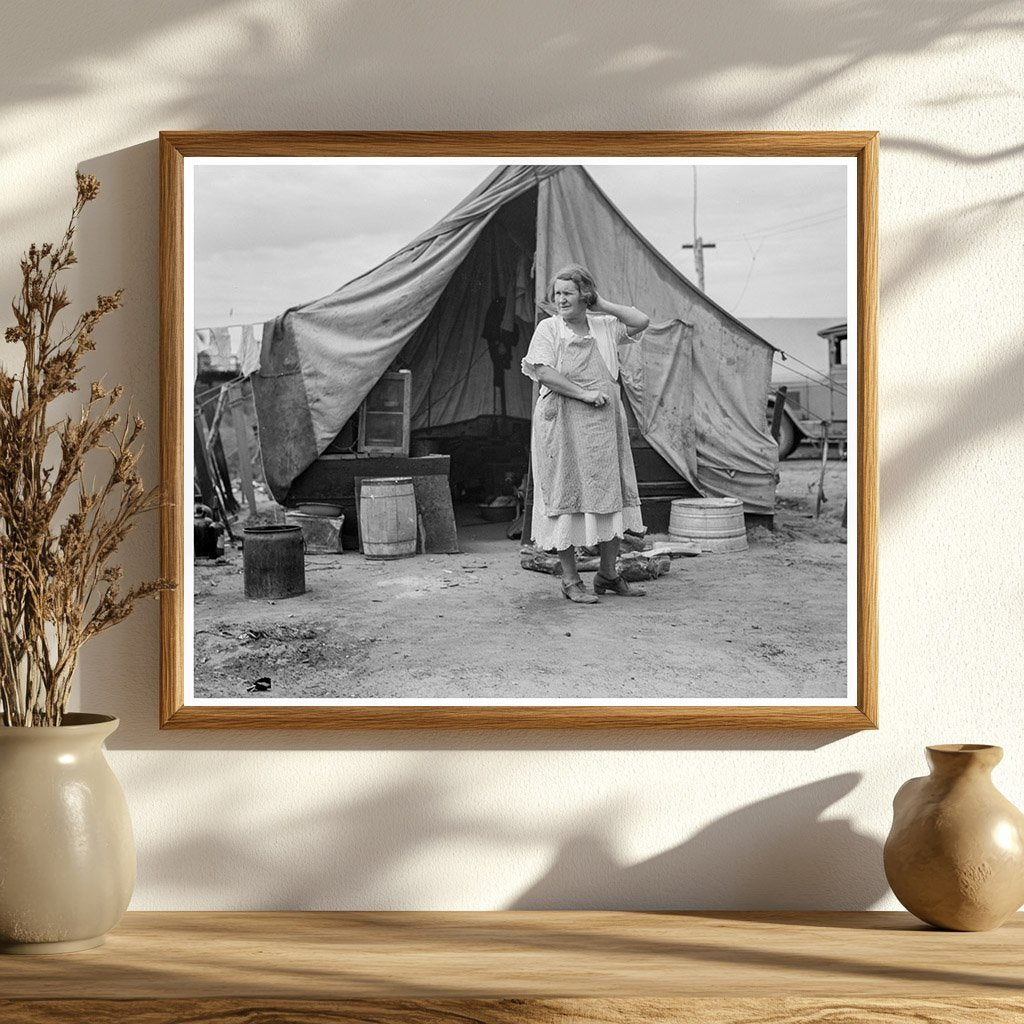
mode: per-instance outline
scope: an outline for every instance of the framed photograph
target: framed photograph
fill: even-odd
[[[853,730],[877,727],[876,457],[877,133],[326,133],[161,133],[162,567],[179,587],[162,595],[162,728],[728,728]]]

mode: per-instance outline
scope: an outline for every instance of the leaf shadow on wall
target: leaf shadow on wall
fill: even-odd
[[[888,251],[884,254],[881,275],[881,288],[883,305],[888,297],[898,295],[906,289],[923,283],[920,279],[924,269],[932,279],[943,273],[956,274],[966,245],[983,245],[988,236],[1005,224],[1006,219],[1024,199],[1023,192],[989,199],[956,209],[954,216],[948,210],[938,213],[911,231],[895,232]]]
[[[66,142],[39,108],[47,104],[64,119],[89,123],[100,153],[122,144],[137,125],[173,129],[228,128],[243,123],[248,130],[345,128],[349,130],[465,127],[651,129],[683,124],[702,129],[756,128],[780,117],[798,119],[785,127],[814,126],[804,111],[790,112],[824,91],[821,125],[842,124],[844,112],[860,106],[872,80],[865,78],[880,60],[911,61],[971,39],[997,39],[1021,29],[1012,0],[934,0],[929,4],[831,4],[686,0],[678,4],[646,5],[640,15],[606,3],[584,18],[553,19],[549,3],[533,0],[504,5],[463,5],[453,17],[429,4],[404,5],[399,18],[386,5],[305,3],[256,5],[225,0],[182,0],[159,6],[99,0],[83,8],[61,10],[61,32],[32,4],[15,5],[5,21],[1,75],[8,130],[0,141],[0,155],[41,167],[66,158]],[[0,233],[8,237],[20,222],[21,211],[0,209]]]
[[[886,135],[884,141],[884,146],[887,152],[902,151],[940,159],[961,166],[981,166],[1015,159],[1024,153],[1024,145],[1010,146],[984,153],[973,153],[965,150],[937,144],[929,140],[906,137],[896,137]],[[929,105],[940,105],[938,100]]]
[[[841,894],[842,909],[867,909],[889,891],[881,869],[881,844],[854,829],[848,818],[823,819],[828,808],[851,792],[863,777],[858,773],[845,773],[791,789],[743,807],[716,820],[678,846],[636,864],[625,864],[613,854],[603,828],[580,834],[560,847],[547,873],[516,899],[510,909],[700,909],[702,905],[722,910],[812,909],[827,906],[838,910],[837,894]]]
[[[588,803],[583,789],[574,794],[571,779],[561,788],[566,814],[526,813],[514,795],[491,809],[476,808],[460,784],[450,785],[418,766],[411,772],[363,787],[349,799],[339,793],[330,805],[259,806],[259,796],[273,781],[274,765],[263,764],[264,776],[213,780],[200,807],[164,773],[143,769],[132,781],[129,796],[138,807],[159,807],[179,824],[161,841],[150,830],[139,852],[140,895],[149,906],[161,904],[161,894],[188,892],[191,907],[201,908],[214,899],[223,908],[334,910],[374,907],[381,909],[479,909],[481,905],[518,909],[735,910],[868,909],[887,892],[878,842],[855,830],[848,818],[825,819],[829,807],[845,798],[862,781],[860,773],[846,773],[787,790],[735,810],[670,849],[632,865],[612,852],[613,843],[627,833],[634,809],[622,793]],[[345,791],[344,768],[307,766],[320,785],[330,785],[329,773],[338,770],[338,789]],[[290,788],[303,793],[303,767],[291,767]],[[547,866],[537,871],[538,851],[551,851]],[[516,895],[516,887],[531,876],[537,879]]]
[[[451,18],[429,5],[406,5],[398,18],[385,8],[356,4],[267,6],[188,0],[157,8],[97,0],[76,20],[69,13],[59,34],[31,5],[17,6],[5,23],[12,74],[4,95],[8,105],[38,102],[41,97],[65,104],[96,88],[96,65],[113,74],[138,49],[150,57],[150,76],[179,86],[132,100],[161,108],[165,126],[193,125],[214,119],[224,127],[225,112],[246,110],[247,128],[260,128],[250,114],[276,127],[323,127],[325,122],[359,128],[379,120],[384,76],[412,114],[429,111],[433,122],[456,101],[493,114],[496,90],[479,87],[495,79],[495,69],[511,67],[515,39],[533,43],[515,52],[518,92],[507,97],[522,126],[561,115],[569,96],[551,87],[552,71],[557,65],[572,71],[584,96],[599,88],[610,100],[626,81],[638,95],[694,98],[688,84],[751,66],[795,76],[793,84],[747,91],[734,113],[751,119],[792,103],[843,71],[880,57],[907,57],[959,36],[1014,32],[1020,28],[1012,0],[935,0],[929,5],[893,5],[878,1],[823,7],[805,3],[766,2],[754,10],[743,0],[723,0],[711,7],[697,0],[668,5],[646,5],[640,16],[606,5],[592,16],[555,20],[545,0],[523,0],[515,5],[470,5]],[[676,111],[675,123],[690,123],[686,105]],[[187,59],[162,65],[162,55]],[[335,110],[323,108],[329,96],[339,105]]]
[[[182,802],[181,827],[139,851],[139,880],[151,894],[187,891],[198,908],[216,899],[218,906],[271,910],[412,909],[435,905],[466,882],[457,856],[437,857],[438,848],[457,849],[548,841],[544,826],[476,808],[458,783],[446,784],[421,765],[408,774],[383,772],[365,787],[336,762],[312,770],[293,764],[287,768],[289,788],[301,793],[319,785],[333,790],[333,798],[312,805],[291,801],[285,807],[267,800],[267,789],[279,784],[273,763],[259,765],[258,776],[213,779],[205,792],[201,815],[188,812],[194,798],[162,774],[145,769],[137,776],[128,796],[142,807],[163,806],[173,817],[175,801]]]
[[[1024,377],[1024,351],[1020,338],[1010,335],[990,347],[1005,354],[982,373],[964,379],[963,385],[945,378],[936,383],[933,375],[914,388],[914,411],[925,420],[920,427],[902,433],[898,444],[889,447],[880,464],[882,511],[924,497],[937,474],[974,445],[982,444],[1024,420],[1019,381]],[[1024,198],[1024,191],[991,198],[958,209],[954,217],[948,210],[937,214],[910,231],[895,232],[881,270],[881,305],[912,287],[922,287],[923,270],[934,280],[945,274],[950,281],[960,272],[965,245],[980,246],[1012,216],[1017,216]],[[885,140],[885,151],[902,149],[925,153],[956,166],[962,161],[982,165],[1014,158],[1015,149],[971,156],[946,148],[898,138]],[[973,331],[970,310],[957,306],[964,320],[950,320],[948,334],[934,339],[934,346],[960,348]],[[965,302],[991,303],[988,293],[973,289]]]
[[[1024,420],[1020,383],[1024,376],[1024,347],[1021,339],[1009,338],[999,347],[1008,354],[961,388],[953,389],[944,384],[935,387],[931,394],[919,394],[920,401],[929,403],[931,414],[926,424],[913,431],[882,461],[881,482],[883,505],[897,506],[925,492],[936,474],[952,459],[973,445],[979,445]]]

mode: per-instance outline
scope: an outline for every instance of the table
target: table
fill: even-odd
[[[289,505],[298,505],[307,502],[326,502],[340,504],[349,512],[355,512],[356,502],[354,484],[356,477],[391,477],[440,476],[447,479],[450,475],[451,461],[450,456],[436,455],[417,457],[326,454],[321,456],[296,478],[289,490],[287,501]]]
[[[586,912],[419,913],[128,913],[101,948],[65,956],[0,956],[0,1020],[6,1023],[164,1024],[186,1020],[192,1024],[324,1024],[329,1021],[399,1022],[403,1024],[521,1024],[623,1024],[634,1021],[656,1024],[815,1022],[819,1024],[980,1021],[990,1024],[1024,1021],[1024,913],[992,933],[951,933],[932,930],[905,913],[662,913]]]

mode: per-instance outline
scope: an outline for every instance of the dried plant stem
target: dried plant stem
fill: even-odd
[[[101,319],[121,305],[121,291],[97,298],[96,306],[80,314],[69,331],[59,331],[56,318],[71,303],[58,277],[76,261],[73,243],[79,215],[100,189],[94,177],[78,174],[76,203],[61,242],[30,247],[21,263],[22,285],[12,305],[15,323],[5,331],[6,342],[24,347],[22,370],[16,377],[0,370],[0,707],[4,725],[58,725],[68,706],[79,650],[89,639],[128,616],[137,601],[172,585],[164,580],[148,581],[120,593],[121,568],[110,561],[138,517],[159,505],[158,490],[145,490],[137,470],[144,421],[129,408],[123,416],[114,409],[124,390],[119,384],[108,393],[101,382],[93,381],[80,415],[49,423],[49,406],[63,395],[76,392],[84,355],[95,348],[92,333]],[[110,457],[109,476],[98,489],[83,482],[84,461],[93,452]],[[69,496],[77,483],[77,502]],[[51,446],[60,445],[59,459]]]

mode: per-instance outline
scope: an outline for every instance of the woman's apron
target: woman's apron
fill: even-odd
[[[592,335],[581,338],[566,328],[555,369],[569,380],[587,390],[600,390],[608,400],[601,408],[550,391],[539,400],[534,414],[533,437],[537,478],[547,515],[554,516],[575,513],[609,514],[640,505],[626,418],[617,381],[613,380]]]

